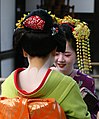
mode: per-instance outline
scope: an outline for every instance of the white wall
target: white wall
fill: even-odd
[[[1,51],[4,51],[12,49],[12,36],[14,31],[15,21],[15,0],[1,0],[0,2],[1,2],[0,6],[1,12],[0,10],[1,14],[0,12],[1,16],[1,20],[0,22],[1,26],[0,30],[1,28],[1,38],[0,36],[1,41],[1,45],[0,48],[1,46]],[[1,63],[1,75],[2,77],[6,77],[10,74],[14,67],[14,59],[12,58],[10,59],[2,60]]]
[[[70,0],[70,5],[75,5],[75,10],[76,14],[77,12],[82,13],[93,13],[94,11],[94,0]],[[30,10],[35,9],[37,4],[40,4],[40,0],[26,0],[26,11],[32,11]],[[67,3],[67,0],[65,0],[65,3]]]
[[[77,13],[77,12],[82,13],[94,13],[94,0],[70,0],[70,5],[75,5],[75,7],[74,12]],[[68,0],[64,0],[66,1],[67,1]],[[66,3],[67,3],[68,2],[66,2]]]

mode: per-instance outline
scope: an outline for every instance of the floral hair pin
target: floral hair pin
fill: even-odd
[[[19,28],[24,28],[23,24],[22,24],[27,15],[25,13],[21,19],[20,21],[19,19],[17,24],[16,22],[16,27]],[[28,14],[29,14],[29,13],[28,12]]]
[[[23,22],[23,24],[24,26],[32,29],[36,30],[40,29],[38,30],[43,30],[45,22],[46,21],[42,20],[39,16],[32,16],[28,18]]]
[[[44,27],[45,21],[43,20],[39,16],[32,16],[28,18],[26,20],[25,19],[27,15],[25,13],[24,16],[22,17],[21,20],[18,20],[18,23],[16,23],[16,26],[17,28],[24,28],[24,27],[30,28],[35,30],[36,29],[36,30],[43,30]],[[29,13],[28,13],[29,14]],[[24,21],[25,20],[25,21]]]

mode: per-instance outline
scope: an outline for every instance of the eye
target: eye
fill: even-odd
[[[69,53],[65,53],[66,58],[67,57],[70,57],[72,55]]]
[[[59,52],[56,52],[56,55],[59,55]]]

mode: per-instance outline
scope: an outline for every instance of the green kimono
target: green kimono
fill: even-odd
[[[57,102],[61,105],[64,110],[65,111],[68,118],[69,119],[90,119],[90,114],[87,110],[87,107],[83,100],[83,98],[81,96],[79,88],[76,82],[70,77],[63,75],[63,74],[53,70],[49,69],[48,70],[46,74],[46,75],[42,81],[42,82],[37,89],[36,89],[32,92],[31,93],[27,93],[27,92],[23,90],[18,87],[17,78],[18,73],[25,69],[20,68],[11,73],[11,74],[3,83],[1,88],[2,90],[2,96],[5,96],[9,98],[13,98],[20,95],[24,97],[31,98],[55,98]]]

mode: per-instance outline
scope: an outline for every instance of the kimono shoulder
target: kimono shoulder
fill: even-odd
[[[52,70],[48,77],[47,81],[40,91],[42,92],[40,93],[44,93],[46,89],[46,92],[44,96],[45,97],[51,97],[55,98],[58,102],[59,104],[63,101],[66,96],[67,95],[68,95],[72,88],[75,86],[76,82],[77,81],[74,81],[71,77],[67,76],[66,76],[63,74],[57,71],[53,70],[53,72]]]
[[[74,80],[69,76],[67,76],[63,74],[56,71],[52,71],[50,75],[49,74],[48,79],[45,86],[42,88],[45,89],[45,90],[42,91],[44,91],[46,90],[47,93],[46,92],[45,97],[51,98],[50,97],[57,99],[56,100],[62,107],[66,113],[68,118],[71,119],[90,119],[90,114],[87,110],[87,107],[81,95],[80,90],[78,86],[78,85],[75,80]],[[81,111],[78,111],[79,110]]]
[[[17,96],[18,94],[18,93],[15,87],[14,82],[14,72],[16,71],[13,71],[5,80],[2,84],[1,87],[1,95],[3,96],[12,98]]]

